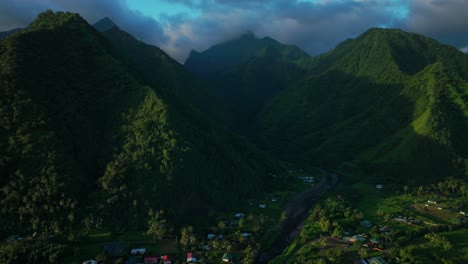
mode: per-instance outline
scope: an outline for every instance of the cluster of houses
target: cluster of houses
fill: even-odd
[[[298,179],[299,179],[306,183],[311,183],[311,185],[314,181],[314,177],[310,176],[299,176]]]
[[[349,243],[353,243],[358,242],[362,243],[364,247],[371,248],[373,249],[378,247],[381,242],[379,238],[377,238],[373,237],[369,239],[367,235],[362,234],[358,234],[350,237],[344,237],[342,240]]]
[[[134,248],[130,250],[130,255],[131,255],[125,263],[128,264],[135,264],[139,263],[150,264],[172,264],[175,256],[167,255],[158,256],[154,256],[147,254],[146,248]],[[127,255],[126,247],[120,244],[109,244],[103,246],[103,252],[107,255],[113,257],[123,257]],[[82,263],[85,264],[96,264],[99,263],[95,260],[87,260]]]
[[[6,240],[6,242],[11,243],[17,241],[26,241],[33,240],[37,238],[37,232],[35,232],[32,234],[24,237],[19,235],[13,235],[9,236]],[[53,238],[53,235],[51,235],[48,237],[49,239]]]
[[[413,225],[420,225],[423,223],[419,220],[413,219],[414,218],[409,218],[405,216],[404,217],[400,216],[392,219],[397,222],[402,223]]]
[[[356,235],[344,237],[342,240],[347,243],[352,244],[358,242],[362,244],[362,246],[368,249],[382,252],[381,246],[383,242],[377,237],[369,237],[364,234],[356,234]],[[375,264],[386,263],[380,256],[375,258],[363,259],[355,261],[355,263],[372,264],[377,263]],[[360,222],[360,226],[368,228],[372,227],[374,224],[370,221],[365,220]],[[392,230],[386,226],[379,227],[379,232],[388,234]],[[346,231],[345,234],[350,235]]]
[[[235,227],[239,226],[240,219],[244,218],[246,214],[242,213],[237,213],[233,215],[236,219],[228,221],[224,221],[225,225],[228,227]],[[212,240],[216,238],[219,240],[224,240],[225,236],[222,234],[217,235],[213,233],[209,233],[208,235],[207,233],[207,240]],[[240,234],[244,237],[247,237],[251,235],[248,233],[243,232],[243,233]],[[210,247],[207,245],[206,244],[203,248],[203,250],[210,250]]]

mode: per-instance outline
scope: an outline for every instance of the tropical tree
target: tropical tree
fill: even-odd
[[[325,236],[323,236],[319,238],[318,242],[321,248],[325,248],[327,244],[327,241]]]
[[[244,256],[243,263],[246,264],[253,264],[255,260],[255,256],[257,252],[256,252],[255,248],[252,248],[249,244],[244,251]]]
[[[162,210],[154,212],[151,208],[148,214],[149,215],[148,226],[147,234],[152,235],[153,239],[153,242],[156,243],[156,239],[162,239],[167,235],[168,231],[168,227],[166,219],[164,217],[164,211]]]
[[[193,246],[196,242],[196,238],[194,234],[194,231],[192,226],[187,226],[189,227],[183,228],[181,230],[181,235],[180,242],[184,250],[184,251],[191,246]]]
[[[342,227],[338,225],[334,230],[332,234],[333,237],[337,238],[341,238],[343,235],[343,229]]]
[[[358,253],[362,259],[364,259],[368,257],[368,252],[366,248],[362,247],[358,249]]]
[[[287,216],[286,211],[283,211],[280,217],[280,222],[283,223],[287,218]]]
[[[404,185],[403,188],[405,193],[405,197],[407,194],[407,190],[408,192],[409,186],[408,185]]]

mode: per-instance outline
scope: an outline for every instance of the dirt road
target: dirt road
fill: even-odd
[[[267,263],[274,258],[282,253],[292,240],[299,235],[301,225],[307,219],[308,212],[318,199],[322,197],[326,193],[337,185],[339,177],[336,173],[328,173],[327,177],[322,179],[314,186],[312,188],[297,195],[286,205],[285,210],[287,217],[281,226],[281,233],[271,247],[267,250],[259,253],[256,260],[256,263],[261,264]]]

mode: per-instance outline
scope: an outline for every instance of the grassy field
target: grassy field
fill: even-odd
[[[362,183],[357,183],[353,184],[348,192],[354,197],[353,202],[353,206],[359,210],[364,214],[365,219],[371,220],[373,221],[378,219],[377,212],[380,206],[385,200],[392,195],[384,190],[376,189],[375,185]]]
[[[422,238],[416,240],[409,244],[402,247],[402,249],[411,250],[413,255],[417,257],[421,261],[424,263],[442,263],[440,259],[450,260],[451,262],[446,263],[468,263],[468,229],[461,229],[461,230],[438,233],[445,237],[453,246],[450,250],[445,250],[439,247],[435,246],[426,239]]]

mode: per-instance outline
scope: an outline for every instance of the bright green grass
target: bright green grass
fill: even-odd
[[[413,253],[418,259],[424,263],[434,263],[435,259],[434,256],[438,256],[446,259],[454,261],[453,263],[468,263],[468,229],[455,230],[457,231],[443,232],[439,234],[448,239],[453,246],[453,248],[447,251],[445,251],[432,245],[429,241],[423,238],[416,239],[409,244],[403,247],[407,249],[409,248],[413,248]]]
[[[378,218],[377,212],[379,208],[379,204],[383,202],[386,198],[391,196],[383,190],[379,190],[372,184],[358,183],[352,185],[351,188],[352,192],[356,194],[358,198],[357,200],[353,201],[353,207],[356,208],[364,214],[365,219],[372,220],[377,220]]]
[[[438,222],[445,224],[451,223],[453,219],[455,219],[458,215],[456,213],[446,209],[440,209],[439,210],[437,206],[431,206],[427,207],[423,204],[416,204],[415,206],[411,208],[421,215],[425,216]]]

